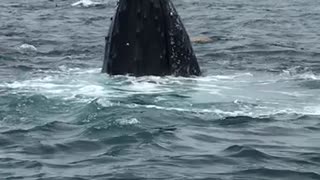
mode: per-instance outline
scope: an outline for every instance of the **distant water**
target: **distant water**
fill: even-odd
[[[100,72],[104,47],[104,37],[115,9],[116,1],[62,0],[1,0],[0,5],[0,179],[11,180],[94,180],[117,179],[161,179],[268,180],[320,180],[320,7],[319,0],[253,0],[249,1],[229,0],[174,0],[176,6],[189,32],[192,37],[205,36],[213,39],[213,43],[193,44],[205,75],[197,78],[159,77],[142,77],[138,78],[122,76],[110,77]]]

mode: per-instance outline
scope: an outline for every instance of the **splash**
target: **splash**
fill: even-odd
[[[70,68],[63,66],[57,70],[37,71],[25,80],[0,83],[0,87],[8,93],[15,94],[19,93],[30,94],[40,94],[49,98],[58,98],[86,103],[98,99],[100,103],[105,102],[102,106],[122,106],[130,108],[141,108],[182,112],[192,112],[198,114],[212,114],[219,117],[234,116],[248,116],[252,117],[267,116],[281,113],[281,110],[291,110],[287,113],[310,114],[318,114],[318,108],[312,105],[317,103],[320,99],[312,98],[312,102],[305,104],[305,98],[310,98],[313,94],[306,89],[289,89],[297,82],[290,80],[288,84],[278,83],[284,77],[280,76],[274,76],[279,80],[268,82],[271,77],[267,76],[248,73],[237,73],[226,75],[214,75],[203,77],[191,78],[167,76],[163,77],[147,76],[141,77],[119,76],[108,76],[104,74],[100,74],[100,69],[88,69]],[[147,101],[139,105],[140,98],[147,98]],[[208,104],[208,106],[202,106],[202,104]],[[132,98],[133,102],[127,101]]]

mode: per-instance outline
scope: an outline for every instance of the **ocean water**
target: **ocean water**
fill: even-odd
[[[117,179],[165,179],[186,180],[200,179],[227,180],[320,180],[320,174],[320,3],[316,0],[253,0],[249,1],[231,0],[174,0],[175,4],[191,37],[210,37],[214,42],[193,44],[204,76],[192,78],[170,77],[146,77],[110,76],[100,73],[104,48],[104,40],[117,2],[109,0],[1,0],[0,5],[0,180],[94,180]]]

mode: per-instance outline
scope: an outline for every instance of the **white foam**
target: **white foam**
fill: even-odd
[[[255,76],[253,74],[249,72],[244,72],[246,73],[239,73],[228,75],[214,75],[202,77],[197,78],[196,80],[200,82],[208,82],[215,81],[228,80],[232,80],[243,77],[251,77]]]
[[[315,74],[311,72],[307,72],[307,73],[300,74],[297,76],[299,79],[314,80],[320,80],[320,76],[319,75],[315,75]]]
[[[303,112],[309,115],[320,115],[320,105],[316,105],[312,106],[309,106],[305,107],[303,111],[305,111]]]
[[[222,96],[223,94],[221,92],[222,90],[218,88],[214,89],[214,88],[203,87],[202,86],[193,88],[192,89],[197,91],[208,92],[209,94]]]
[[[282,94],[295,97],[304,97],[309,95],[304,93],[303,93],[295,91],[293,92],[280,92],[278,93]]]
[[[104,96],[105,93],[104,88],[103,86],[95,85],[89,85],[81,87],[78,91],[75,91],[75,94],[84,94],[88,96],[94,96],[99,97]]]
[[[252,112],[247,112],[238,110],[236,111],[226,111],[219,109],[216,109],[212,110],[212,111],[221,118],[228,117],[246,116],[249,116],[251,117],[258,116],[256,115]]]
[[[161,85],[155,83],[149,82],[133,82],[132,85],[130,85],[123,88],[128,89],[126,90],[131,91],[130,94],[139,94],[141,93],[146,94],[150,94],[163,93],[170,92],[170,89],[165,88],[161,87]]]
[[[153,109],[169,111],[187,112],[200,113],[215,113],[218,111],[215,109],[207,109],[189,108],[169,107],[154,105],[148,105],[130,104],[123,104],[123,106],[130,108],[142,108]],[[222,110],[221,112],[223,112]]]
[[[316,74],[309,69],[307,68],[303,68],[299,66],[295,66],[297,67],[293,67],[287,70],[283,70],[282,74],[280,74],[280,76],[286,79],[297,79],[314,80],[320,80],[320,75]]]
[[[121,125],[133,125],[138,124],[141,122],[137,119],[135,118],[131,118],[125,119],[127,118],[121,118],[123,119],[118,119],[115,121]]]

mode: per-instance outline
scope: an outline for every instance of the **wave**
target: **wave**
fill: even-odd
[[[230,157],[243,158],[258,160],[260,160],[276,158],[272,156],[260,151],[249,146],[243,146],[233,145],[224,150],[224,153],[226,153],[226,156]]]
[[[261,168],[257,168],[255,169],[251,169],[235,172],[231,174],[242,176],[244,175],[247,176],[253,176],[264,177],[280,179],[285,180],[297,180],[301,179],[308,180],[315,180],[320,178],[320,174],[313,172],[304,172],[293,170],[279,169]]]
[[[240,126],[246,126],[251,124],[252,123],[256,124],[257,123],[268,123],[274,121],[274,119],[270,118],[257,117],[243,116],[228,116],[228,117],[218,120],[217,123],[218,124],[221,126],[227,127],[231,127],[233,126],[238,128]]]

